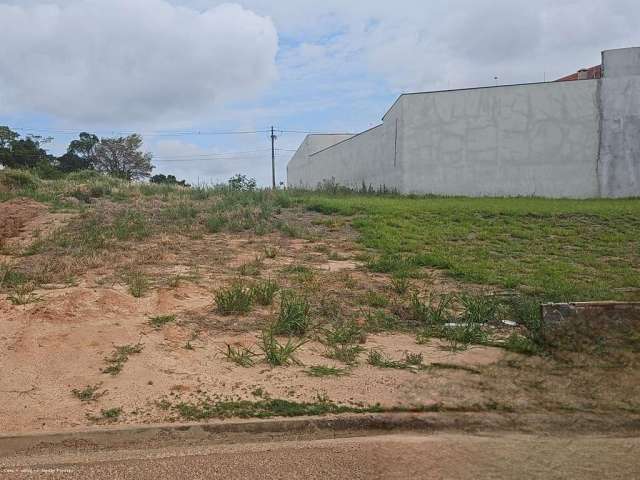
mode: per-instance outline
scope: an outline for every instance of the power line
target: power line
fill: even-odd
[[[121,135],[125,136],[135,134],[143,136],[192,136],[204,135],[208,136],[221,135],[249,135],[270,133],[270,130],[256,130],[202,131],[197,130],[191,131],[150,131],[146,132],[142,131],[99,130],[94,130],[90,133],[98,134]],[[71,135],[76,135],[87,131],[86,129],[80,130],[57,130],[26,127],[11,127],[14,131],[35,132],[48,134]]]

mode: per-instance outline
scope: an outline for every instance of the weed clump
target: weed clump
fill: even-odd
[[[176,314],[173,314],[169,315],[165,315],[155,316],[150,318],[149,322],[152,326],[156,328],[160,328],[166,324],[175,322],[176,318]]]
[[[364,349],[360,344],[363,334],[361,327],[352,321],[343,321],[323,330],[320,340],[326,347],[326,357],[338,360],[347,364],[355,364],[360,354]]]
[[[227,316],[234,314],[245,314],[252,310],[253,298],[250,288],[240,281],[234,281],[230,287],[220,289],[215,295],[216,308],[219,314]]]
[[[140,342],[136,344],[130,345],[116,346],[114,351],[110,357],[104,358],[108,365],[108,366],[102,369],[102,372],[114,376],[120,373],[124,365],[128,360],[131,355],[142,353],[143,346]]]
[[[227,344],[227,349],[223,352],[227,360],[228,360],[240,366],[247,368],[253,366],[255,363],[255,357],[258,355],[250,349],[244,346]]]
[[[260,338],[259,348],[261,349],[268,364],[272,366],[284,366],[292,364],[301,364],[295,357],[295,352],[309,340],[303,340],[295,341],[289,338],[285,344],[280,343],[276,337],[273,326],[271,326],[262,331]]]
[[[256,282],[251,288],[251,292],[254,299],[257,304],[264,306],[268,306],[273,304],[274,299],[275,295],[279,288],[278,284],[272,280],[264,280]]]
[[[77,389],[73,389],[72,392],[73,396],[84,402],[95,401],[106,392],[98,393],[101,384],[97,384],[95,385],[88,385],[81,390]]]
[[[335,377],[343,376],[348,374],[348,370],[341,368],[332,367],[324,365],[315,365],[310,367],[304,372],[308,375],[314,377],[324,377],[337,376]]]
[[[310,306],[309,301],[304,297],[291,291],[284,291],[281,296],[281,301],[279,314],[273,326],[275,334],[283,334],[301,336],[307,333],[311,325]]]

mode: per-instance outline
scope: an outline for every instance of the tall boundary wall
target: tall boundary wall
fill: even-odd
[[[515,85],[401,95],[383,118],[383,123],[358,135],[324,136],[321,143],[317,136],[308,136],[287,166],[289,187],[314,188],[327,181],[354,188],[366,187],[394,189],[402,193],[478,196],[528,196],[581,198],[640,196],[640,48],[603,51],[603,79]]]

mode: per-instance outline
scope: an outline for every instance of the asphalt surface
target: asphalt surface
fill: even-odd
[[[587,435],[558,437],[515,434],[405,434],[321,440],[268,442],[227,445],[203,445],[184,447],[142,448],[123,450],[76,451],[72,448],[32,455],[0,458],[0,479],[153,479],[295,479],[299,478],[320,479],[509,479],[517,478],[538,479],[640,479],[640,437],[619,437]]]

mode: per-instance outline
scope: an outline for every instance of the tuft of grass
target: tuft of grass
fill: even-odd
[[[311,281],[314,277],[315,273],[312,268],[304,265],[298,264],[293,264],[295,265],[290,265],[283,269],[283,272],[290,274],[295,277],[298,282],[302,283],[306,283]]]
[[[301,336],[307,333],[311,325],[310,306],[309,301],[304,297],[292,291],[283,291],[281,295],[280,312],[273,326],[275,334],[283,334]]]
[[[131,295],[136,298],[140,298],[144,296],[147,292],[149,290],[150,284],[149,280],[147,276],[141,272],[136,271],[129,274],[124,278],[128,286],[128,290]]]
[[[388,298],[381,294],[377,292],[369,290],[364,296],[362,301],[370,307],[375,308],[382,308],[386,307],[389,303]]]
[[[268,306],[273,304],[274,298],[276,293],[279,289],[278,284],[274,281],[269,279],[259,281],[251,287],[251,291],[253,298],[257,304],[264,306]]]
[[[388,313],[384,310],[366,310],[362,312],[366,320],[366,327],[367,331],[372,332],[395,331],[402,329],[403,326],[398,316],[392,313]]]
[[[248,368],[256,364],[254,359],[258,355],[249,348],[240,345],[236,345],[226,344],[226,350],[222,352],[225,355],[226,359],[242,367]]]
[[[417,366],[419,366],[423,364],[424,358],[422,353],[417,353],[405,352],[404,362],[408,365]]]
[[[22,273],[9,265],[4,264],[0,264],[0,289],[5,288],[14,288],[18,286],[26,284],[28,280],[27,276]]]
[[[344,376],[348,374],[348,370],[343,368],[339,368],[323,365],[315,365],[311,366],[305,370],[305,373],[310,376],[317,377]]]
[[[175,314],[171,314],[169,315],[165,315],[155,316],[150,318],[149,322],[152,326],[156,328],[160,328],[165,325],[169,323],[172,323],[176,321],[176,316]]]
[[[365,349],[359,344],[363,336],[362,328],[352,321],[343,321],[323,330],[320,340],[326,347],[326,351],[325,355],[330,358],[349,364],[356,364],[360,353]]]
[[[27,283],[25,284],[21,284],[16,286],[12,294],[8,298],[11,303],[15,305],[24,305],[36,302],[41,299],[34,293],[35,286],[31,283]]]
[[[215,214],[208,217],[205,222],[205,226],[206,230],[210,233],[219,233],[223,229],[227,222],[225,218],[216,214]]]
[[[102,373],[109,374],[114,376],[120,373],[124,365],[129,359],[131,355],[142,353],[143,346],[140,342],[136,344],[131,344],[120,346],[116,346],[111,356],[106,358],[105,361],[108,365],[102,369]]]
[[[267,245],[265,245],[263,249],[264,254],[266,258],[271,259],[275,259],[279,254],[279,248],[275,246]]]
[[[123,409],[120,407],[116,407],[114,408],[106,409],[102,409],[101,412],[102,419],[110,421],[117,421],[123,412]]]
[[[251,311],[253,304],[253,296],[250,288],[240,281],[237,280],[232,283],[230,287],[221,289],[215,293],[216,310],[222,315],[245,314]]]
[[[459,300],[464,309],[461,320],[469,323],[478,324],[483,324],[495,322],[497,317],[498,309],[498,303],[493,295],[481,294],[463,294],[459,296]]]
[[[260,340],[259,347],[263,353],[266,361],[270,366],[284,366],[292,364],[301,364],[295,357],[295,352],[309,340],[301,340],[295,341],[290,337],[285,344],[280,343],[276,337],[272,326],[263,330],[260,336]]]
[[[535,355],[540,353],[540,347],[532,340],[529,337],[521,335],[517,333],[512,333],[506,340],[502,346],[507,350],[517,353],[528,355]]]
[[[437,299],[435,295],[430,295],[427,302],[423,302],[416,293],[412,293],[410,301],[410,316],[413,321],[419,324],[429,326],[441,325],[450,322],[453,317],[450,310],[453,302],[453,297],[450,295],[440,295]]]
[[[441,337],[447,344],[447,349],[451,351],[457,351],[466,350],[470,344],[485,344],[487,341],[487,335],[482,329],[481,324],[475,323],[468,323],[447,327],[443,327],[441,330]]]
[[[73,396],[74,396],[83,402],[88,402],[95,401],[106,392],[98,393],[99,388],[101,387],[101,383],[94,385],[88,385],[81,390],[77,389],[73,389],[72,392]]]
[[[380,368],[384,368],[403,369],[408,368],[408,365],[401,361],[396,361],[389,358],[384,353],[377,349],[371,349],[369,353],[367,361],[370,365],[375,366]]]
[[[241,276],[253,276],[255,277],[260,275],[260,272],[263,266],[263,260],[259,257],[255,257],[254,259],[248,262],[243,264],[239,267],[238,271]]]
[[[401,274],[394,274],[391,279],[391,285],[392,289],[396,294],[401,295],[406,294],[411,286],[409,278],[405,275]]]

